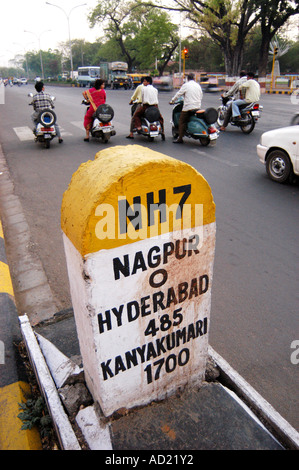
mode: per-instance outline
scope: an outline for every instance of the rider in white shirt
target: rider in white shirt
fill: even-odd
[[[152,77],[148,76],[145,77],[143,82],[142,97],[142,104],[139,108],[134,114],[134,119],[136,128],[138,131],[141,130],[141,117],[149,106],[156,106],[158,109],[158,90],[152,86]],[[162,139],[165,140],[164,127],[164,120],[160,112],[160,116],[159,120],[162,128]]]
[[[183,139],[190,116],[195,111],[201,109],[202,94],[202,90],[199,84],[195,82],[193,73],[189,73],[187,77],[188,81],[182,85],[180,89],[172,99],[171,98],[170,104],[173,104],[176,100],[182,96],[184,98],[184,102],[181,114],[179,120],[179,137],[173,143],[184,143]]]
[[[239,105],[244,104],[248,104],[250,103],[259,101],[260,97],[260,87],[259,83],[255,80],[254,79],[254,73],[250,72],[247,75],[248,80],[240,85],[239,89],[245,89],[245,97],[244,99],[240,99],[233,101],[232,106],[232,114],[233,118],[241,118],[239,109]]]

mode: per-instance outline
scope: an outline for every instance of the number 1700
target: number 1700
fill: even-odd
[[[184,366],[188,363],[190,356],[190,352],[188,348],[184,348],[177,354],[171,354],[165,358],[164,357],[156,361],[152,364],[149,364],[144,370],[147,375],[147,382],[148,384],[152,383],[153,379],[158,380],[160,376],[163,366],[166,373],[170,373],[174,371],[177,366]]]

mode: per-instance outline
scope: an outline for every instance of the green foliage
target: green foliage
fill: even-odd
[[[50,436],[52,431],[52,421],[49,415],[43,398],[40,395],[36,400],[32,399],[28,399],[25,404],[24,402],[18,405],[22,412],[18,414],[18,418],[24,423],[21,428],[22,430],[31,429],[35,426],[38,427],[42,438]]]
[[[268,1],[263,0],[172,0],[169,5],[182,12],[183,25],[192,25],[195,35],[183,41],[189,50],[189,57],[186,62],[186,68],[204,70],[208,72],[225,72],[231,75],[237,75],[242,67],[256,71],[267,69],[268,47],[274,32],[283,26],[287,18],[299,11],[299,1],[279,0]],[[172,20],[172,12],[168,12],[165,2],[157,0],[100,0],[89,16],[90,25],[104,32],[103,36],[92,44],[81,39],[72,39],[73,66],[75,71],[82,65],[98,65],[102,61],[124,61],[128,63],[130,71],[134,70],[152,72],[157,68],[159,76],[163,73],[168,62],[173,61],[172,70],[177,71],[179,58],[178,47],[179,42],[178,27]],[[62,43],[57,50],[42,51],[44,77],[58,77],[64,71],[70,71],[70,57],[68,43]],[[28,67],[30,78],[41,75],[40,52],[26,52],[26,59],[21,64],[16,56],[14,63],[17,66],[9,71],[3,69],[2,76],[25,76]],[[281,72],[298,72],[299,67],[298,42],[293,42],[287,54],[280,59]]]
[[[167,13],[159,11],[137,1],[130,2],[123,0],[118,1],[114,0],[101,0],[94,9],[89,17],[90,24],[93,28],[99,23],[105,32],[106,40],[114,44],[118,44],[120,56],[117,59],[127,61],[131,71],[133,67],[140,69],[154,69],[156,59],[159,60],[159,69],[164,68],[178,44],[177,26],[171,22]]]
[[[189,38],[183,42],[184,47],[187,47],[189,57],[186,61],[186,69],[201,70],[207,72],[224,72],[224,64],[222,52],[219,46],[215,43],[207,36],[203,36],[198,39]]]

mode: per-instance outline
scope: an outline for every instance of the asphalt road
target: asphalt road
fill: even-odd
[[[238,129],[228,127],[226,132],[221,134],[215,147],[202,147],[195,140],[189,140],[182,146],[172,144],[170,119],[171,107],[168,103],[173,93],[160,93],[160,108],[165,120],[166,142],[158,140],[150,144],[140,135],[133,141],[125,140],[129,127],[129,107],[130,91],[107,90],[107,101],[115,110],[114,124],[117,133],[108,144],[92,141],[88,143],[83,142],[84,132],[82,124],[85,107],[81,106],[82,89],[47,87],[56,97],[56,109],[64,140],[61,146],[55,140],[48,151],[33,142],[33,137],[24,128],[21,141],[18,127],[31,128],[29,100],[26,94],[34,88],[29,85],[5,89],[5,105],[0,105],[0,141],[29,225],[36,249],[41,259],[52,290],[62,310],[71,306],[60,224],[60,211],[63,192],[67,189],[72,175],[82,162],[93,159],[96,153],[107,145],[143,145],[191,164],[205,177],[210,184],[216,205],[217,236],[212,297],[210,343],[290,424],[299,430],[298,395],[298,366],[291,363],[291,342],[299,338],[298,305],[298,277],[299,183],[280,185],[269,180],[256,154],[256,146],[263,131],[288,125],[296,110],[288,95],[263,95],[261,102],[264,107],[263,115],[252,134],[246,136]],[[219,94],[204,94],[203,107],[219,105]]]

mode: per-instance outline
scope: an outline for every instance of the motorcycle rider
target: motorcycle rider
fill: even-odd
[[[39,81],[35,84],[35,88],[37,92],[34,96],[33,94],[32,102],[34,109],[34,111],[31,117],[33,122],[35,126],[38,124],[37,119],[39,114],[41,110],[46,109],[54,109],[54,104],[52,99],[49,94],[44,92],[45,89],[43,81]],[[59,143],[63,142],[58,124],[54,124]]]
[[[133,132],[133,131],[135,127],[135,114],[137,110],[141,107],[142,103],[142,91],[144,86],[143,83],[145,79],[146,78],[143,78],[141,84],[137,86],[130,100],[129,105],[133,104],[133,102],[137,103],[137,105],[133,115],[131,119],[130,129],[130,133],[129,134],[126,138],[130,139],[134,139]]]
[[[101,104],[105,104],[106,100],[105,84],[104,80],[100,79],[96,79],[93,87],[86,91],[82,92],[84,99],[88,101],[90,105],[85,114],[83,123],[86,133],[86,137],[85,135],[84,141],[89,142],[89,133],[94,119],[93,116],[96,110]]]
[[[232,114],[232,100],[236,99],[239,97],[240,85],[246,81],[247,81],[247,75],[245,71],[241,71],[240,74],[240,78],[236,81],[232,87],[221,95],[224,98],[230,98],[231,100],[230,104],[229,104],[225,115],[223,124],[220,128],[221,131],[225,131],[226,128],[230,120],[230,118]]]
[[[158,108],[158,90],[152,86],[152,77],[146,76],[143,81],[142,96],[142,103],[140,107],[135,111],[134,115],[135,127],[137,128],[137,132],[141,130],[141,117],[149,106],[154,106]],[[164,120],[160,112],[159,120],[161,125],[162,131],[162,140],[165,140],[164,127]]]
[[[183,84],[181,88],[171,100],[169,104],[173,104],[179,97],[184,96],[184,101],[183,108],[180,115],[179,122],[179,137],[172,142],[182,144],[184,143],[183,139],[187,126],[190,116],[201,107],[202,95],[202,90],[200,85],[194,81],[195,76],[192,72],[187,75],[187,82]]]
[[[232,106],[232,116],[237,119],[241,119],[240,111],[238,106],[244,104],[249,104],[253,102],[258,102],[260,98],[260,86],[258,82],[254,79],[255,75],[250,71],[247,75],[247,81],[243,83],[238,87],[241,89],[245,89],[245,95],[244,99],[240,99],[233,101]]]

